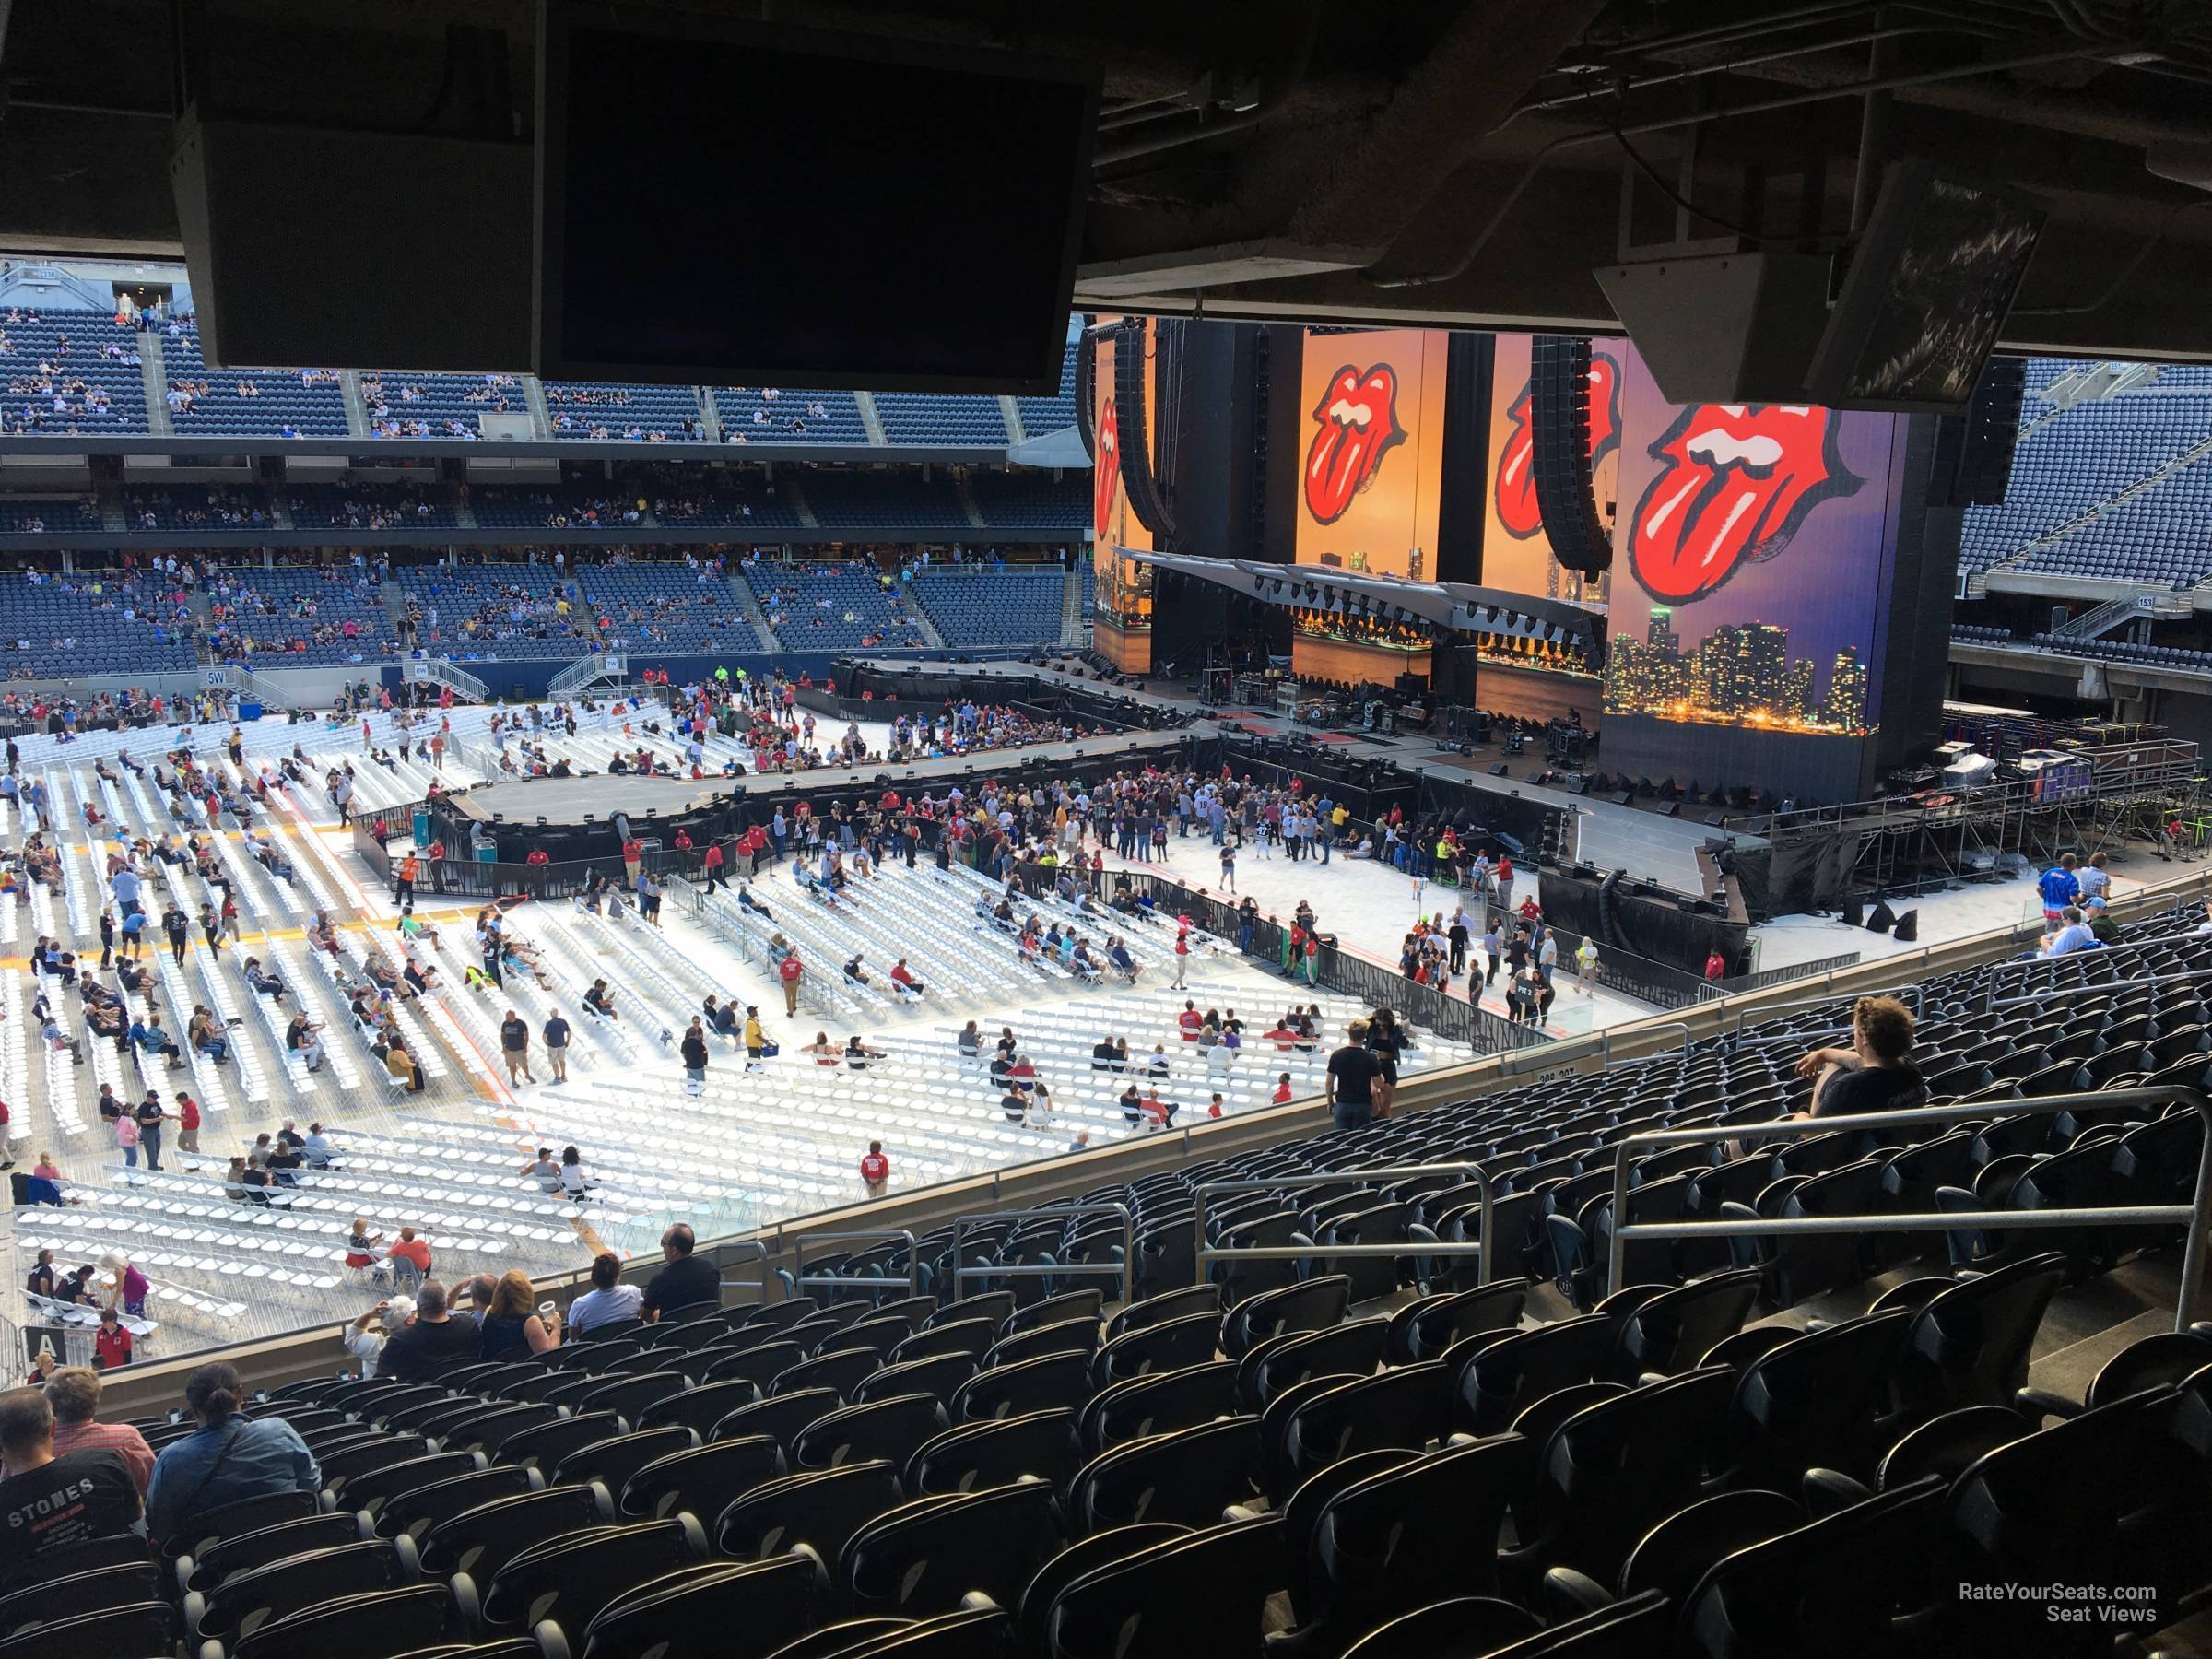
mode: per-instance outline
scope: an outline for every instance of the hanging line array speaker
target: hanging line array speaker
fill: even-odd
[[[1143,319],[1130,319],[1122,324],[1113,356],[1115,411],[1121,480],[1132,511],[1159,545],[1173,535],[1174,523],[1166,490],[1152,465],[1152,449],[1147,417],[1146,377],[1151,367],[1147,359],[1148,329]]]
[[[2008,488],[2025,392],[2026,359],[2013,356],[1993,356],[1987,362],[1965,412],[1939,418],[1927,490],[1927,506],[1942,508],[2002,505]]]
[[[1594,580],[1611,565],[1613,546],[1596,510],[1590,459],[1591,342],[1587,336],[1538,335],[1531,339],[1531,425],[1535,494],[1554,557],[1560,565]]]

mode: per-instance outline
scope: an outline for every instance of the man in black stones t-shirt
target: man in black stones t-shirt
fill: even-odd
[[[108,1448],[83,1448],[57,1457],[53,1451],[53,1421],[50,1406],[39,1389],[16,1389],[0,1395],[0,1463],[8,1477],[0,1488],[0,1583],[15,1580],[41,1558],[88,1541],[126,1533],[141,1514],[141,1500],[130,1468],[119,1453]]]
[[[1349,1041],[1333,1053],[1327,1064],[1326,1091],[1336,1128],[1347,1129],[1364,1125],[1371,1120],[1373,1082],[1382,1070],[1375,1055],[1365,1045],[1365,1025],[1356,1023],[1349,1030]]]

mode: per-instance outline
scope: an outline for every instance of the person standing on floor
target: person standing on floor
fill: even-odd
[[[571,1029],[557,1008],[551,1010],[541,1032],[554,1082],[566,1082],[567,1053],[571,1039]]]
[[[1175,976],[1172,982],[1173,989],[1186,989],[1187,967],[1190,955],[1190,934],[1188,926],[1179,927],[1174,946],[1175,964]]]
[[[157,1171],[160,1170],[159,1158],[163,1138],[163,1124],[175,1115],[165,1111],[157,1093],[149,1091],[134,1111],[139,1133],[139,1141],[148,1170]]]
[[[703,1094],[709,1056],[706,1039],[700,1017],[693,1016],[682,1040],[680,1049],[687,1077],[685,1090],[688,1095]]]
[[[871,1140],[868,1151],[860,1161],[860,1171],[867,1195],[871,1198],[880,1198],[886,1194],[891,1167],[879,1140]]]
[[[520,1079],[535,1083],[536,1079],[528,1068],[527,1054],[530,1035],[527,1024],[512,1006],[507,1012],[500,1027],[502,1054],[512,1085]]]
[[[796,950],[793,949],[782,958],[778,966],[778,975],[784,995],[787,1017],[795,1017],[798,1011],[799,989],[804,969]]]

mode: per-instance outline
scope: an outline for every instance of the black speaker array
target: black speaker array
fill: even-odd
[[[1594,579],[1612,562],[1612,544],[1596,510],[1590,462],[1591,343],[1587,336],[1538,335],[1532,338],[1531,422],[1534,488],[1547,537],[1559,564]]]
[[[1131,508],[1142,524],[1161,543],[1172,537],[1175,524],[1160,481],[1153,470],[1150,438],[1146,417],[1145,377],[1150,367],[1145,348],[1146,337],[1142,322],[1124,323],[1114,354],[1114,394],[1122,483]]]
[[[1950,508],[2002,504],[2008,487],[2024,395],[2026,359],[1994,355],[1987,364],[1964,413],[1939,418],[1927,491],[1928,506]]]

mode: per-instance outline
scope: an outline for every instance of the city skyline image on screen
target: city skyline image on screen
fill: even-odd
[[[1894,415],[1845,413],[1804,405],[1668,405],[1632,347],[1621,342],[1622,424],[1619,513],[1615,528],[1616,567],[1605,715],[1684,727],[1730,726],[1804,737],[1865,738],[1874,731],[1897,519],[1901,419]]]

